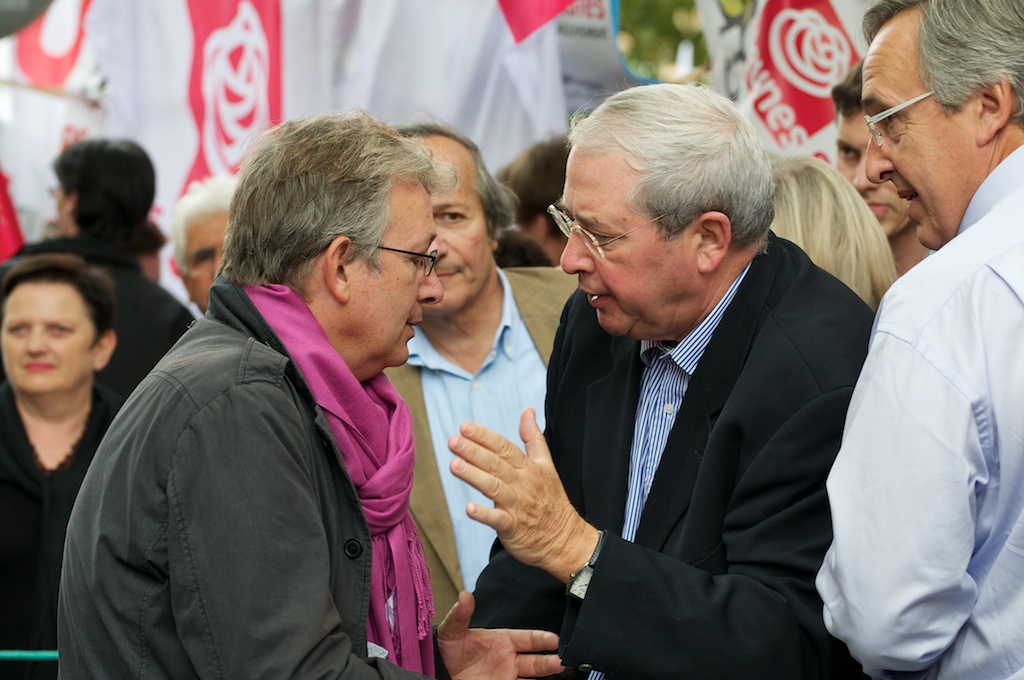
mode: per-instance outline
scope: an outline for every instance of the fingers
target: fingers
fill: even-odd
[[[470,422],[464,422],[460,427],[460,436],[466,440],[473,443],[481,450],[489,453],[500,459],[513,464],[523,459],[523,452],[512,442],[503,436],[478,424]],[[478,466],[487,469],[483,464]]]
[[[467,503],[466,510],[468,516],[472,519],[482,523],[490,527],[500,534],[502,534],[511,528],[513,523],[511,516],[508,512],[498,508],[492,508],[474,503]]]
[[[450,447],[457,456],[450,461],[449,467],[452,474],[469,484],[493,501],[499,497],[503,487],[503,483],[499,477],[500,472],[493,472],[480,468],[479,457],[470,450],[473,446],[460,441],[459,445]]]
[[[550,458],[550,452],[547,446],[543,433],[537,423],[534,409],[528,408],[522,411],[519,428],[519,432],[529,458],[536,462],[540,462]]]
[[[558,656],[553,654],[522,654],[517,657],[517,673],[520,678],[541,678],[557,674],[564,670],[564,666],[562,665]]]
[[[536,652],[557,652],[559,638],[555,633],[538,630],[506,630],[509,639],[517,654],[516,661],[517,675],[521,678],[531,678],[544,677],[556,674],[565,669],[556,653],[539,654]]]
[[[468,631],[470,621],[475,608],[475,600],[472,594],[467,591],[461,591],[456,601],[438,627],[437,634],[439,640],[444,640],[456,638],[465,635]]]
[[[553,632],[538,630],[505,629],[508,637],[517,653],[534,652],[550,652],[557,651],[559,640],[558,635]]]

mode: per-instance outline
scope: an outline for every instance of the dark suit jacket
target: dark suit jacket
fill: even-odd
[[[651,489],[634,545],[621,539],[630,451],[642,369],[637,340],[611,337],[601,329],[585,296],[577,292],[565,309],[549,367],[546,435],[570,500],[589,522],[609,532],[584,601],[568,598],[561,582],[498,551],[478,582],[475,625],[545,628],[561,634],[560,653],[566,666],[605,671],[610,678],[798,679],[845,677],[846,650],[828,636],[822,622],[822,604],[812,584],[832,536],[824,481],[839,447],[846,409],[866,352],[872,318],[869,309],[849,289],[812,264],[797,246],[770,236],[767,253],[756,258],[721,321],[690,382]]]
[[[435,621],[442,619],[454,603],[464,586],[458,559],[454,533],[432,442],[420,376],[420,367],[405,364],[385,371],[409,406],[413,417],[416,459],[414,482],[410,499],[410,510],[418,529],[430,572],[435,611]],[[502,269],[509,281],[518,310],[541,358],[547,366],[561,312],[567,299],[576,286],[576,280],[559,269],[551,267],[523,267]]]

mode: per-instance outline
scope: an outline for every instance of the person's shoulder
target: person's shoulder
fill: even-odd
[[[180,340],[160,361],[146,380],[158,380],[172,386],[197,404],[205,404],[226,391],[238,388],[254,388],[261,385],[280,386],[283,382],[289,358],[249,334],[221,322],[203,318],[196,321]]]
[[[532,266],[530,267],[514,267],[501,269],[509,281],[514,290],[524,286],[531,286],[553,293],[561,294],[567,297],[577,286],[576,277],[568,274],[559,267],[549,266]]]
[[[566,301],[577,288],[576,278],[557,267],[516,267],[499,270],[506,276],[518,309],[521,315],[560,315]]]
[[[949,313],[973,314],[970,304],[957,303],[970,295],[969,290],[979,285],[1003,285],[1020,292],[1024,282],[1019,266],[1024,248],[1024,231],[1019,230],[1017,216],[1024,207],[1024,190],[1015,196],[1016,200],[1007,201],[916,265],[893,284],[882,300],[877,326],[877,331],[891,334],[911,343],[916,343],[937,318],[945,318]]]
[[[872,311],[857,295],[836,278],[813,264],[801,250],[779,240],[774,240],[769,246],[777,267],[753,274],[751,286],[768,286],[762,310],[740,309],[739,313],[749,315],[759,314],[763,321],[757,334],[762,341],[771,338],[773,361],[787,356],[792,364],[785,370],[794,372],[799,366],[824,389],[854,384],[867,353],[873,319]]]

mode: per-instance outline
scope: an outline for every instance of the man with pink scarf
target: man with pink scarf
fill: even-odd
[[[431,193],[450,190],[454,174],[418,145],[363,112],[323,114],[285,123],[263,134],[247,155],[232,202],[220,276],[211,289],[209,308],[140,385],[110,428],[83,486],[69,525],[59,607],[58,638],[61,677],[215,678],[395,678],[434,673],[433,609],[427,569],[409,507],[414,455],[410,412],[382,370],[403,363],[424,307],[444,296],[436,275]],[[468,630],[473,598],[465,592],[438,629],[436,645],[452,678],[511,678],[548,675],[561,669],[556,655],[527,653],[556,649],[557,636],[536,631]]]

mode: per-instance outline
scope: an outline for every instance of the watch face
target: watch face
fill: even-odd
[[[593,573],[593,568],[588,564],[582,568],[575,576],[570,583],[568,589],[569,594],[581,600],[585,598]]]

